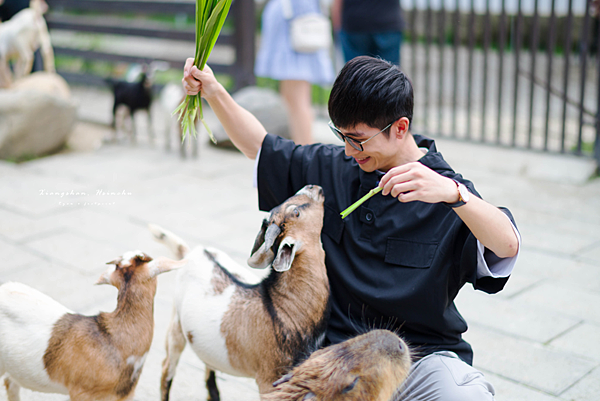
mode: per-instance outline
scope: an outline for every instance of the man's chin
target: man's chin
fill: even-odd
[[[359,163],[359,167],[365,172],[370,173],[376,170],[372,167],[368,163],[364,165],[360,165]]]

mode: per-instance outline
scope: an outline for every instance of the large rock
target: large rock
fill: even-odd
[[[69,87],[62,77],[54,73],[36,72],[16,82],[8,89],[0,89],[0,159],[18,159],[41,156],[57,150],[63,147],[76,121],[76,106],[71,99]]]
[[[232,95],[236,102],[255,116],[263,125],[269,133],[281,136],[285,138],[290,138],[287,112],[282,98],[276,91],[266,88],[261,88],[254,86],[250,86],[240,90]],[[231,142],[227,136],[222,126],[216,119],[211,119],[209,126],[218,142],[216,146],[223,147],[232,147]]]

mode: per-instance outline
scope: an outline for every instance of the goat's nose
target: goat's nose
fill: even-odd
[[[384,335],[380,336],[381,346],[389,352],[394,354],[399,353],[398,355],[404,354],[408,349],[406,344],[400,337],[395,334],[391,332],[383,332]]]
[[[323,196],[323,191],[322,187],[315,185],[316,189],[316,192],[318,196]]]
[[[314,185],[310,184],[305,186],[298,192],[298,194],[302,194],[303,193],[311,198],[316,201],[321,200],[319,199],[323,197],[323,192],[322,188],[318,185]]]

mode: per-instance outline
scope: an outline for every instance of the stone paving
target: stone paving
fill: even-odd
[[[201,243],[221,248],[243,263],[247,257],[264,214],[258,211],[256,191],[252,186],[253,161],[236,152],[209,147],[202,136],[199,159],[181,160],[177,151],[165,152],[161,143],[152,146],[143,134],[135,147],[123,141],[104,145],[92,151],[63,153],[17,165],[0,161],[0,254],[5,255],[0,267],[0,282],[19,281],[43,291],[75,311],[86,314],[112,310],[116,304],[116,288],[93,285],[109,261],[127,251],[139,249],[154,257],[171,256],[166,249],[152,240],[146,226],[152,221],[179,234],[192,245]],[[475,349],[475,364],[495,384],[498,401],[600,400],[600,210],[600,179],[587,180],[595,166],[591,160],[505,149],[439,139],[438,146],[455,169],[475,182],[480,193],[492,204],[511,208],[523,237],[522,252],[514,273],[503,292],[492,296],[464,287],[456,303],[470,326],[465,336]],[[134,400],[158,400],[160,364],[164,356],[164,339],[171,308],[174,273],[161,274],[155,304],[155,336]],[[185,351],[172,388],[172,401],[205,399],[203,364],[189,350]],[[75,89],[75,97],[81,100],[80,118],[100,124],[109,121],[110,99],[107,94]],[[223,400],[258,400],[257,388],[252,379],[218,375]],[[67,396],[22,392],[23,401],[66,400]],[[101,125],[81,124],[76,131],[80,135],[104,135],[108,131]],[[315,123],[316,138],[323,141],[333,141],[322,117]],[[0,401],[6,401],[4,389],[0,389]]]

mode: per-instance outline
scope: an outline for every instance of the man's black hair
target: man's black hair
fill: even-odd
[[[402,117],[407,117],[412,123],[414,101],[412,84],[408,78],[397,66],[382,59],[365,56],[359,56],[347,62],[340,72],[332,88],[328,106],[330,118],[335,126],[343,128],[351,128],[358,124],[363,123],[371,127],[382,129],[392,122]]]

